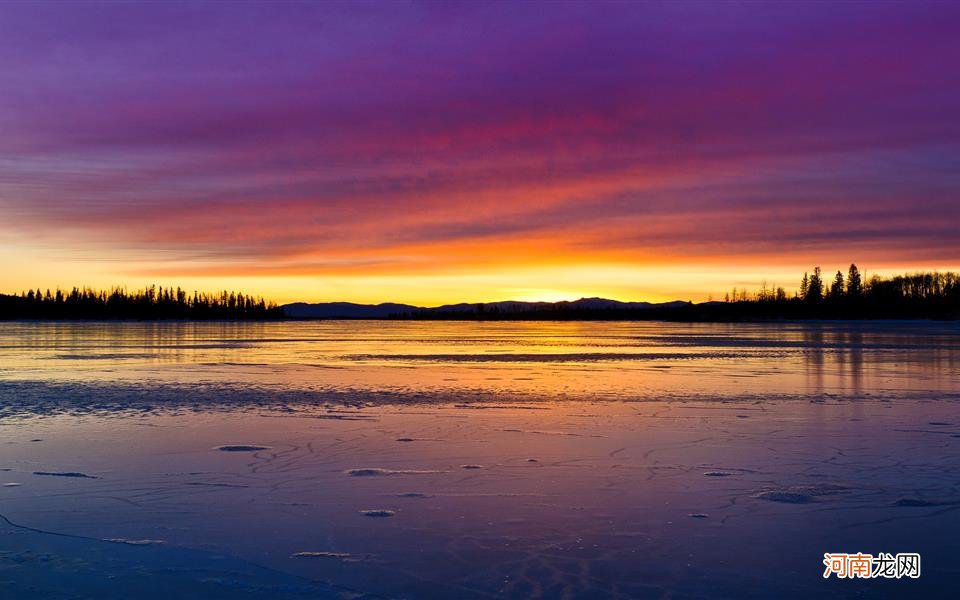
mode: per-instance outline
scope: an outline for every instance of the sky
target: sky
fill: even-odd
[[[821,264],[827,274],[856,262],[869,275],[960,266],[960,3],[890,2],[453,3],[51,2],[0,3],[0,292],[40,287],[178,285],[190,290],[240,289],[279,301],[395,301],[432,305],[455,301],[556,300],[594,296],[653,301],[720,298],[732,287],[759,288],[763,281],[795,290],[803,271]]]

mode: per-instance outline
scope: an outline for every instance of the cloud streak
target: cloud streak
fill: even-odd
[[[0,158],[0,245],[29,255],[33,238],[80,257],[99,252],[125,257],[129,267],[113,276],[250,277],[403,274],[417,287],[416,274],[495,272],[520,265],[671,265],[728,262],[755,266],[858,259],[892,267],[908,259],[944,266],[960,265],[960,240],[949,224],[960,221],[960,85],[953,66],[960,63],[960,8],[947,4],[920,3],[744,5],[721,3],[506,5],[373,4],[113,4],[14,4],[0,7]]]

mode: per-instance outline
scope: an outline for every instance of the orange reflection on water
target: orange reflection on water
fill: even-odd
[[[652,399],[690,395],[865,393],[901,390],[921,392],[954,392],[959,384],[952,375],[960,364],[957,326],[946,324],[860,324],[838,323],[790,324],[673,324],[653,322],[443,322],[329,321],[261,323],[6,323],[0,330],[0,379],[10,380],[193,384],[240,383],[284,390],[364,392],[483,394],[517,394],[537,398]]]

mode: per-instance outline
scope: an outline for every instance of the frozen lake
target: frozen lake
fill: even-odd
[[[960,326],[951,323],[795,324],[536,323],[358,322],[251,323],[0,323],[0,598],[338,597],[461,598],[617,598],[949,596],[960,570]],[[824,580],[823,552],[921,553],[923,573],[919,579]]]

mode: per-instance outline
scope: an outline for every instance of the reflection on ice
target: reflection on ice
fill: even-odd
[[[793,597],[909,594],[935,595],[954,582],[953,559],[960,550],[960,428],[956,417],[960,388],[960,347],[955,324],[676,325],[649,323],[313,323],[21,324],[0,328],[0,596],[152,597],[256,598],[419,597]],[[921,552],[924,577],[908,582],[823,580],[823,552]]]

